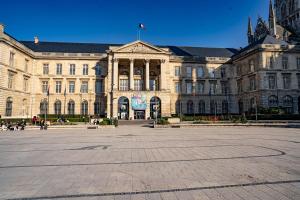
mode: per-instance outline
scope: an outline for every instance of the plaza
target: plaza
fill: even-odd
[[[254,199],[252,200],[300,199],[300,129],[284,128],[234,127],[211,127],[168,129],[154,129],[138,125],[133,125],[110,129],[100,129],[94,130],[82,129],[72,130],[62,129],[42,131],[34,130],[19,132],[0,132],[0,199],[106,199],[130,199],[134,200],[151,199],[217,200]]]

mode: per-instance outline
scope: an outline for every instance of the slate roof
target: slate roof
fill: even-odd
[[[89,43],[79,43],[57,42],[40,42],[36,44],[32,41],[19,41],[24,45],[35,52],[48,52],[71,53],[106,53],[110,46],[122,46],[122,44],[111,44]],[[205,57],[231,57],[239,51],[232,48],[216,48],[196,47],[192,47],[170,46],[157,46],[163,48],[169,48],[171,52],[175,55],[180,56],[187,56],[194,57],[192,56]]]
[[[246,51],[256,46],[256,45],[265,44],[275,44],[284,45],[288,45],[288,43],[282,40],[276,38],[270,35],[267,35],[249,45],[239,51],[239,53]]]

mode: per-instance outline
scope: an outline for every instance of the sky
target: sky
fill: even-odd
[[[247,23],[249,15],[252,19],[252,24],[255,25],[258,16],[262,16],[267,21],[269,0],[146,0],[46,0],[18,0],[12,1],[0,0],[1,11],[0,14],[0,22],[5,25],[5,32],[20,40],[33,40],[34,36],[38,36],[40,41],[73,42],[103,43],[120,44],[128,43],[137,39],[137,28],[139,23],[143,23],[146,29],[141,32],[141,40],[145,41],[152,44],[163,45],[193,46],[212,47],[227,47],[238,48],[247,45]]]

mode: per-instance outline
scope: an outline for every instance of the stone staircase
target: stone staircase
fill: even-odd
[[[146,126],[150,125],[149,126],[153,124],[153,121],[151,120],[119,120],[118,123],[119,121],[118,125],[121,126],[128,126],[132,125],[139,126]]]

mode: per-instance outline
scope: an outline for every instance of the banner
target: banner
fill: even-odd
[[[146,110],[147,106],[146,96],[144,95],[135,95],[131,97],[131,105],[133,110]]]

